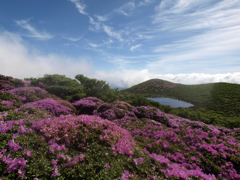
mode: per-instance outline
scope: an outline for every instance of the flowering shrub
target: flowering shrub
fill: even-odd
[[[71,109],[73,113],[76,113],[76,108],[69,102],[65,100],[57,100],[57,102],[64,106],[65,106]]]
[[[36,101],[42,99],[44,99],[45,98],[47,93],[48,93],[47,91],[42,89],[38,87],[19,87],[21,88],[17,88],[7,91],[9,92],[17,97],[23,101],[24,103]]]
[[[0,91],[0,112],[3,111],[12,110],[16,108],[16,107],[20,107],[23,104],[21,100],[10,93],[8,92],[4,92]]]
[[[136,107],[122,101],[116,101],[112,103],[106,103],[95,97],[84,98],[71,103],[48,94],[50,98],[40,99],[34,102],[29,102],[14,110],[5,110],[0,113],[0,179],[74,179],[126,179],[197,179],[205,179],[209,180],[222,179],[240,179],[240,128],[231,129],[215,126],[165,113],[156,108],[141,105]],[[8,92],[1,92],[0,107],[15,108],[12,94]],[[38,90],[33,88],[31,96],[39,98],[36,94]],[[27,90],[17,95],[22,97]],[[78,111],[74,114],[75,107]],[[40,94],[44,94],[40,89]]]
[[[72,104],[76,109],[77,110],[77,114],[87,114],[92,115],[94,111],[95,110],[96,110],[98,105],[103,104],[103,101],[100,100],[94,97],[86,97],[88,98],[83,98],[77,101],[76,101],[73,103]]]
[[[14,88],[14,86],[12,82],[12,79],[14,78],[7,76],[5,76],[0,74],[0,90],[1,92],[5,92],[9,90]]]
[[[5,107],[8,107],[13,106],[14,103],[10,101],[4,101],[0,102],[0,103],[5,105]]]
[[[31,85],[31,81],[29,80],[23,80],[25,81],[21,81],[23,82],[25,87],[27,87]]]
[[[58,116],[62,114],[68,114],[72,112],[72,109],[69,108],[52,99],[48,98],[45,99],[33,102],[27,103],[25,105],[21,106],[19,110],[20,110],[27,107],[37,108],[42,109],[48,111],[48,112],[54,114],[52,115]]]

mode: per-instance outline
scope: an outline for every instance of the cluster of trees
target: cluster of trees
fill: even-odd
[[[111,89],[108,84],[104,81],[103,80],[91,79],[80,74],[76,75],[74,79],[69,78],[64,75],[60,75],[56,74],[53,75],[45,74],[44,77],[38,78],[26,78],[23,80],[29,80],[31,81],[31,85],[37,87],[37,86],[42,88],[48,91],[48,92],[68,101],[73,102],[85,97],[93,96],[101,99],[106,102],[110,102],[114,101],[117,97],[118,91],[118,89]]]
[[[189,108],[171,108],[170,106],[166,106],[146,98],[149,96],[145,96],[138,93],[132,93],[134,92],[131,88],[130,91],[125,90],[119,91],[118,92],[118,88],[114,89],[110,88],[109,84],[102,80],[92,79],[88,78],[81,74],[76,75],[74,79],[68,78],[63,75],[53,74],[55,75],[50,75],[46,74],[44,77],[38,78],[25,78],[25,80],[31,80],[31,86],[38,86],[46,90],[50,93],[55,95],[61,98],[71,102],[76,101],[82,98],[91,96],[96,97],[106,102],[110,103],[118,99],[119,100],[124,101],[134,106],[146,106],[155,107],[166,113],[173,114],[185,118],[192,120],[201,121],[207,124],[211,124],[231,128],[235,128],[240,127],[240,119],[237,115],[231,116],[221,111],[223,108],[228,109],[230,104],[221,104],[221,110],[213,109],[209,108],[209,106],[197,106]],[[205,96],[211,91],[207,91],[208,93],[201,92],[204,94],[198,97],[206,104],[209,104],[206,98],[209,98],[208,101],[214,101],[222,94],[216,92],[224,92],[219,86],[215,86],[215,92],[216,96],[211,97]],[[191,92],[197,92],[197,87],[195,84],[192,88]],[[179,92],[180,96],[178,97],[183,97],[186,90]],[[211,87],[203,84],[202,89],[208,89]],[[182,87],[179,89],[187,89],[182,85],[178,84],[175,86]],[[221,96],[227,97],[231,98],[228,92],[226,96],[226,94]],[[171,97],[176,96],[176,92],[169,95]],[[173,93],[175,91],[176,87],[175,88],[171,88]],[[183,100],[185,98],[178,98]],[[188,93],[191,97],[192,95]],[[211,89],[214,91],[214,88]]]

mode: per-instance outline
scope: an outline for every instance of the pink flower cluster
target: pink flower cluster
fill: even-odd
[[[12,173],[17,170],[18,170],[19,177],[21,177],[23,179],[25,176],[25,171],[23,171],[23,170],[26,166],[27,161],[23,158],[13,158],[15,159],[10,158],[10,154],[9,153],[6,157],[5,154],[2,158],[2,160],[6,165],[7,163],[7,168],[5,172],[3,173]],[[0,155],[1,157],[1,152]]]
[[[200,164],[204,161],[205,156],[211,157],[221,161],[218,161],[220,166],[222,161],[226,160],[228,156],[240,157],[240,142],[234,138],[239,130],[236,128],[232,130],[226,128],[213,126],[214,125],[207,125],[201,122],[193,121],[165,113],[159,113],[160,115],[158,120],[164,119],[163,124],[168,128],[163,128],[160,123],[150,119],[144,126],[139,124],[144,124],[139,120],[134,120],[128,116],[121,119],[117,119],[113,121],[121,127],[128,129],[130,131],[133,138],[143,137],[151,143],[154,138],[157,144],[163,142],[161,147],[167,154],[166,158],[164,155],[152,154],[147,150],[153,151],[151,144],[144,148],[144,151],[149,154],[153,159],[157,159],[162,162],[165,162],[166,169],[161,169],[167,178],[173,177],[178,178],[188,179],[188,176],[192,176],[213,179],[217,179],[212,175],[207,175],[206,172],[211,172],[211,166],[207,167],[204,174],[203,170],[195,164]],[[154,109],[150,107],[137,107],[133,110],[136,115],[140,117],[144,114],[146,118],[153,118]],[[238,179],[240,175],[236,166],[228,171],[223,169],[221,170],[227,172],[219,174],[219,177]],[[179,148],[183,148],[186,152],[182,154],[177,151],[175,155],[168,153],[168,149],[171,143],[175,144],[177,143]],[[181,165],[175,165],[172,169],[171,162],[180,163]],[[130,124],[134,124],[135,127],[139,126],[142,128],[129,128]],[[177,173],[175,167],[179,169]],[[193,156],[194,152],[197,155]]]
[[[0,134],[10,132],[14,129],[16,125],[22,125],[28,120],[26,119],[19,119],[21,120],[7,121],[6,121],[0,124]],[[26,132],[30,132],[31,131],[30,129]]]
[[[19,146],[19,143],[15,143],[14,140],[10,140],[8,143],[10,151],[10,152],[14,151],[14,152],[18,150],[21,150],[22,148],[23,147]]]
[[[75,106],[79,106],[79,105],[87,107],[94,106],[97,104],[101,103],[99,102],[95,102],[96,100],[99,101],[99,99],[98,99],[95,97],[86,97],[88,98],[83,98],[79,100],[74,102],[74,103],[71,104]],[[104,102],[100,100],[101,102],[102,103]]]
[[[189,176],[199,177],[210,180],[216,180],[216,177],[213,175],[207,175],[203,173],[199,167],[198,166],[197,170],[189,170],[187,169],[183,166],[179,164],[175,163],[170,163],[169,159],[164,157],[164,156],[153,153],[154,154],[149,154],[149,156],[158,162],[162,164],[163,164],[169,168],[160,170],[165,173],[166,178],[170,178],[173,177],[178,178],[182,178],[187,180]]]
[[[27,87],[31,84],[31,80],[25,80],[21,81],[23,82],[25,87]]]
[[[0,74],[0,90],[1,92],[5,92],[9,90],[14,88],[14,86],[12,86],[10,81],[6,79],[8,78],[7,77],[3,75]]]
[[[77,162],[80,162],[84,160],[85,155],[83,154],[78,155],[73,158],[75,159],[71,161],[71,156],[70,158],[67,154],[66,156],[60,153],[59,153],[56,158],[59,159],[60,159],[60,158],[65,160],[66,158],[68,162],[68,163],[60,165],[63,167],[72,166],[73,166],[77,164]]]
[[[59,102],[54,100],[50,98],[47,98],[45,99],[33,102],[27,103],[19,108],[22,109],[26,107],[30,107],[37,108],[41,109],[46,110],[51,113],[52,113],[56,116],[58,116],[62,114],[67,114],[71,113],[72,109],[70,109],[70,108],[60,104]]]
[[[142,164],[144,160],[143,158],[137,158],[139,159],[134,159],[135,166],[136,165],[137,165],[139,164],[137,163]]]
[[[6,107],[9,107],[14,105],[14,102],[9,101],[5,100],[1,102],[0,103],[6,105]]]
[[[62,116],[64,115],[61,116],[52,120],[45,119],[38,122],[32,121],[33,124],[32,127],[35,131],[41,131],[48,138],[52,138],[55,136],[53,135],[58,136],[59,131],[62,127],[65,129],[62,133],[62,134],[66,134],[62,137],[65,141],[65,145],[70,145],[70,143],[72,139],[73,138],[67,135],[71,132],[73,133],[77,133],[78,132],[72,130],[79,128],[78,127],[84,125],[82,124],[89,125],[92,129],[96,129],[103,126],[106,128],[99,137],[100,141],[101,140],[107,141],[110,145],[111,144],[112,149],[115,153],[117,152],[121,154],[126,154],[130,156],[133,155],[135,143],[130,134],[128,131],[119,127],[111,121],[105,120],[99,117],[95,116],[85,115],[81,115],[77,117],[70,115]],[[75,129],[71,129],[72,126]]]
[[[47,91],[38,87],[21,87],[19,88],[15,88],[8,91],[9,92],[14,95],[20,99],[24,102],[26,102],[30,99],[28,98],[34,98],[34,100],[37,100],[42,99],[36,96],[37,95],[43,96],[48,93]]]

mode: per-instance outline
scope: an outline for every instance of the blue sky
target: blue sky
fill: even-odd
[[[73,78],[78,74],[83,74],[88,77],[106,81],[113,87],[126,88],[150,79],[158,78],[178,83],[189,84],[194,84],[216,82],[223,82],[240,83],[240,0],[134,0],[130,1],[124,0],[48,0],[35,1],[31,0],[8,0],[0,2],[0,73],[22,79],[26,77],[41,77],[45,74],[61,74]]]

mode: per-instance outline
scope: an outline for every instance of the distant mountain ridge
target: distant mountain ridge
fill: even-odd
[[[185,101],[194,104],[196,108],[203,107],[207,109],[218,111],[225,114],[232,115],[240,115],[240,84],[222,83],[224,82],[218,83],[214,83],[191,85],[187,85],[176,83],[174,83],[160,79],[153,79],[140,83],[131,87],[120,91],[122,93],[126,93],[124,92],[141,95],[145,97],[165,97],[177,99]]]

